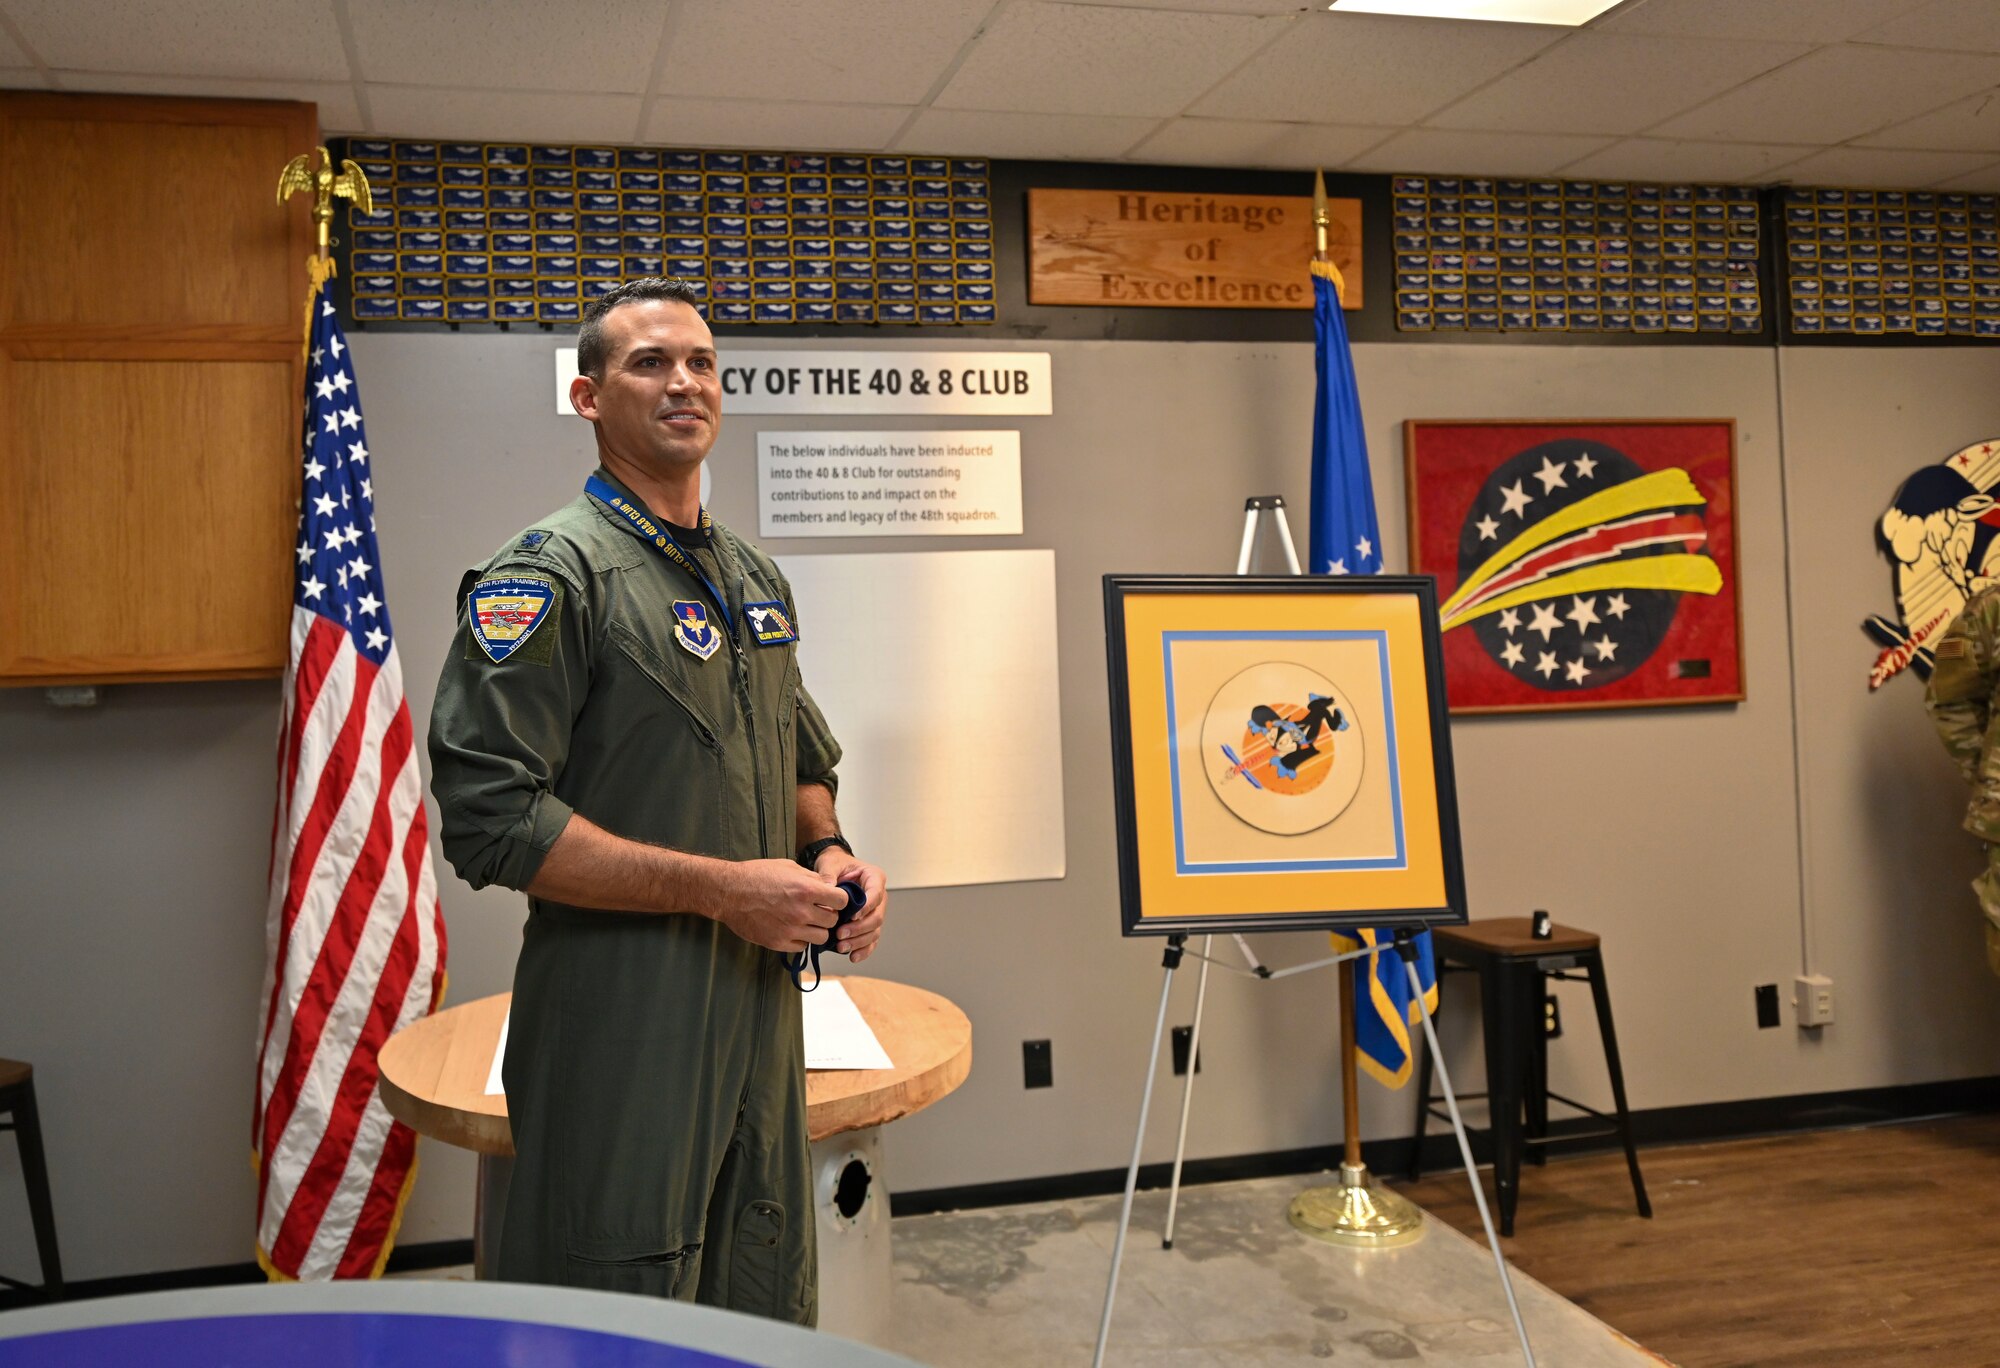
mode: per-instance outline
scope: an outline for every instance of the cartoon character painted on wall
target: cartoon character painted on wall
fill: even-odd
[[[2000,485],[2000,438],[1970,444],[1942,461],[1919,469],[1900,486],[1878,524],[1878,544],[1894,568],[1898,619],[1876,613],[1865,620],[1864,629],[1882,648],[1869,671],[1870,688],[1877,688],[1908,667],[1927,680],[1933,668],[1933,647],[1972,594],[2000,576],[2000,506],[1996,506],[1995,488]]]

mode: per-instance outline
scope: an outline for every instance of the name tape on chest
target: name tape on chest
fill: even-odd
[[[489,658],[498,663],[517,651],[548,618],[557,598],[552,581],[519,576],[493,578],[479,581],[468,596],[468,622],[472,636]]]
[[[785,605],[778,600],[758,603],[745,603],[743,610],[756,643],[766,647],[786,644],[798,641],[798,634]]]

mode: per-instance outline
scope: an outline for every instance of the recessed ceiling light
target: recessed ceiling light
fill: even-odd
[[[1616,5],[1620,0],[1333,0],[1327,7],[1336,12],[1355,12],[1467,20],[1483,20],[1570,26],[1579,26]]]

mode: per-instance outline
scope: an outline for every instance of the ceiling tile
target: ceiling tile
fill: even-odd
[[[638,126],[641,96],[572,92],[456,90],[370,84],[366,89],[374,132],[407,137],[559,143],[584,142],[630,143]]]
[[[1858,41],[1891,45],[1934,48],[1949,51],[2000,52],[2000,10],[1988,0],[1933,0],[1857,35]]]
[[[1425,121],[1431,125],[1452,128],[1599,133],[1637,132],[1812,50],[1807,44],[1730,42],[1583,32],[1543,53]]]
[[[1595,22],[1592,31],[1738,39],[1760,39],[1822,43],[1840,42],[1922,4],[1925,0],[1642,0],[1637,4]]]
[[[661,74],[659,94],[859,103],[918,104],[924,100],[992,8],[991,0],[925,0],[919,8],[899,0],[843,0],[832,10],[824,0],[734,0],[730,3],[683,7],[672,24],[673,61]],[[774,36],[794,36],[795,42],[774,41]]]
[[[1485,22],[1463,23],[1365,15],[1312,14],[1186,112],[1221,118],[1357,124],[1396,124],[1413,122],[1515,66],[1569,33],[1552,27]]]
[[[1024,3],[1004,10],[979,38],[965,61],[933,102],[937,107],[1046,112],[1169,116],[1177,113],[1293,22],[1282,18],[1117,9],[1066,3]]]
[[[1753,183],[1767,178],[1769,173],[1819,149],[1812,145],[1723,143],[1629,138],[1560,168],[1565,175],[1603,179],[1670,182]]]
[[[1910,151],[1844,147],[1818,152],[1784,168],[1784,178],[1792,184],[1889,188],[1929,187],[1947,179],[1973,171],[1994,160],[1988,153]]]
[[[347,79],[350,75],[330,5],[324,0],[213,0],[168,5],[140,0],[6,0],[6,11],[25,41],[48,67],[65,70],[268,78]]]
[[[64,91],[309,102],[317,105],[320,128],[327,133],[360,131],[363,125],[351,82],[241,81],[210,77],[175,77],[59,71],[54,75]]]
[[[1846,45],[1824,48],[1647,131],[1660,135],[1732,141],[1842,142],[2000,82],[2000,56],[1940,53]]]
[[[1953,190],[1982,191],[2000,191],[2000,162],[1995,162],[1975,172],[1940,182],[1937,188]]]
[[[1860,145],[1936,150],[1988,151],[2000,154],[2000,93],[1986,91],[1953,104],[1855,140]]]
[[[1075,160],[1109,160],[1121,158],[1129,147],[1156,127],[1157,119],[1069,115],[983,112],[929,109],[924,111],[897,142],[896,151],[1024,159]]]
[[[31,68],[0,68],[0,89],[49,89],[49,82],[39,70]]]
[[[1348,169],[1390,172],[1423,172],[1501,175],[1545,175],[1609,144],[1613,139],[1563,134],[1533,134],[1413,129],[1401,133],[1348,163]]]
[[[1280,169],[1343,166],[1350,160],[1395,133],[1395,129],[1183,118],[1171,122],[1130,153],[1133,160],[1180,165],[1267,167]]]
[[[663,8],[654,0],[591,0],[587,34],[581,8],[576,19],[564,21],[542,0],[346,0],[362,74],[368,82],[514,90],[558,90],[641,93],[646,90],[660,42]]]
[[[914,106],[791,104],[767,101],[733,102],[672,98],[653,100],[644,127],[644,140],[671,145],[699,147],[760,147],[793,150],[861,151],[880,150],[914,110]]]

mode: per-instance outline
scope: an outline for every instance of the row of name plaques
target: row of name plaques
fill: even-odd
[[[1764,324],[1759,272],[1761,246],[1759,206],[1754,188],[1408,176],[1392,178],[1392,221],[1398,330],[1692,332],[1757,333]]]
[[[1792,188],[1785,191],[1782,204],[1791,330],[1796,334],[1912,335],[2000,338],[2000,196],[1955,193]]]
[[[351,313],[357,320],[578,323],[589,299],[634,276],[666,274],[687,279],[704,297],[715,322],[977,325],[994,322],[996,262],[988,164],[985,160],[351,139],[335,152],[360,164],[376,194],[373,213],[347,212],[344,241]]]

